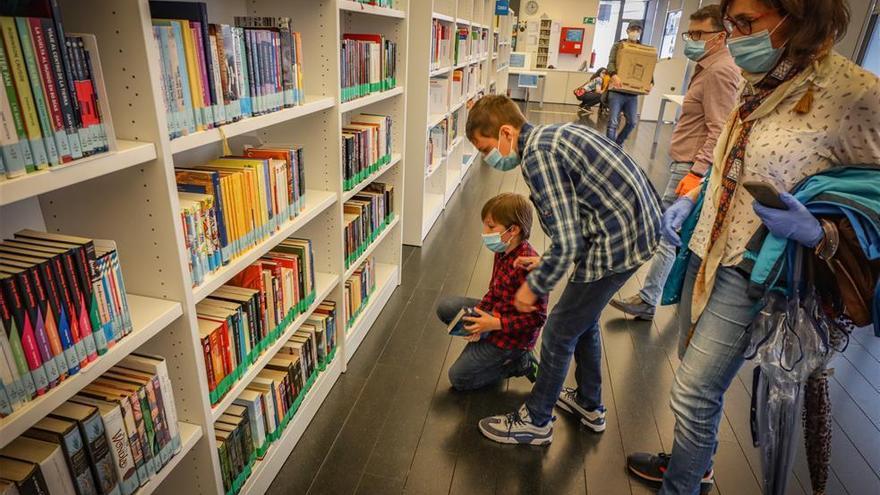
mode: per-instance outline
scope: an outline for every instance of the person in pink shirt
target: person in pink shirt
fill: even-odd
[[[688,192],[699,184],[711,166],[716,141],[735,103],[742,79],[740,70],[734,62],[726,46],[726,34],[722,21],[722,11],[718,4],[703,6],[691,15],[687,32],[682,33],[685,43],[684,54],[696,63],[694,73],[685,95],[680,119],[673,132],[669,153],[671,159],[670,176],[660,204],[665,210],[680,196]],[[674,261],[675,247],[662,240],[649,266],[644,286],[639,293],[625,299],[614,299],[609,303],[614,307],[639,319],[651,320],[654,316],[656,306],[659,302],[665,282]]]

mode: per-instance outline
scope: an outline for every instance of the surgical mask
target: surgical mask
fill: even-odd
[[[640,32],[638,31],[628,31],[627,33],[627,37],[629,41],[634,41],[632,42],[638,41],[640,36]]]
[[[700,40],[685,40],[684,51],[684,55],[689,59],[693,61],[698,61],[705,56],[706,48],[706,41]]]
[[[497,253],[504,253],[508,248],[510,243],[502,241],[501,236],[509,231],[510,227],[508,229],[500,233],[495,232],[487,234],[482,234],[482,238],[483,242],[490,251]]]
[[[520,159],[517,153],[511,149],[511,153],[505,156],[504,157],[496,147],[483,157],[483,158],[486,163],[497,170],[503,171],[507,171],[511,170],[519,165]],[[500,143],[501,134],[499,133],[498,139]]]
[[[763,75],[775,66],[782,54],[784,47],[774,48],[771,41],[771,34],[786,20],[785,16],[771,31],[765,30],[746,36],[728,39],[728,47],[736,65],[748,74]]]

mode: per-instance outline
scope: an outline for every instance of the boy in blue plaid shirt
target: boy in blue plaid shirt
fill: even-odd
[[[539,373],[531,394],[519,410],[481,420],[479,426],[484,436],[501,443],[548,445],[552,440],[552,412],[554,405],[575,415],[588,427],[597,432],[605,430],[605,411],[601,397],[601,351],[599,315],[612,297],[641,264],[650,259],[658,243],[661,220],[657,194],[639,166],[611,140],[587,127],[574,124],[533,126],[526,121],[516,104],[505,96],[489,95],[480,99],[470,111],[466,127],[467,137],[482,154],[485,163],[503,172],[519,167],[530,189],[532,202],[538,211],[540,224],[552,243],[541,258],[529,263],[530,274],[514,295],[513,306],[521,312],[534,311],[539,298],[547,295],[574,264],[574,270],[558,302],[551,311],[543,331]],[[576,359],[577,388],[562,388],[572,356]]]

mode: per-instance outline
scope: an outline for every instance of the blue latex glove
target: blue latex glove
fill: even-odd
[[[824,232],[818,220],[807,209],[802,203],[789,193],[784,192],[778,197],[789,209],[779,209],[765,206],[757,202],[753,202],[753,209],[772,234],[778,237],[790,239],[808,247],[815,247],[824,236]]]
[[[661,237],[669,243],[676,247],[681,247],[681,240],[678,232],[684,222],[694,207],[695,202],[687,196],[683,196],[678,199],[664,212],[662,222],[661,233]]]

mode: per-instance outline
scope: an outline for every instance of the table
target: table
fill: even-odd
[[[546,84],[545,79],[548,73],[544,71],[537,71],[510,67],[508,71],[508,76],[530,75],[539,77],[540,97],[540,108],[543,108],[544,100],[544,91]],[[526,91],[526,104],[528,105],[530,98],[530,88],[524,88]]]
[[[672,102],[680,107],[683,105],[684,95],[663,94],[661,100],[658,115],[654,132],[650,156],[651,160],[655,157],[658,144],[661,126],[664,124],[663,119],[665,112],[665,107],[667,102]],[[676,123],[678,119],[678,112],[673,122]]]

